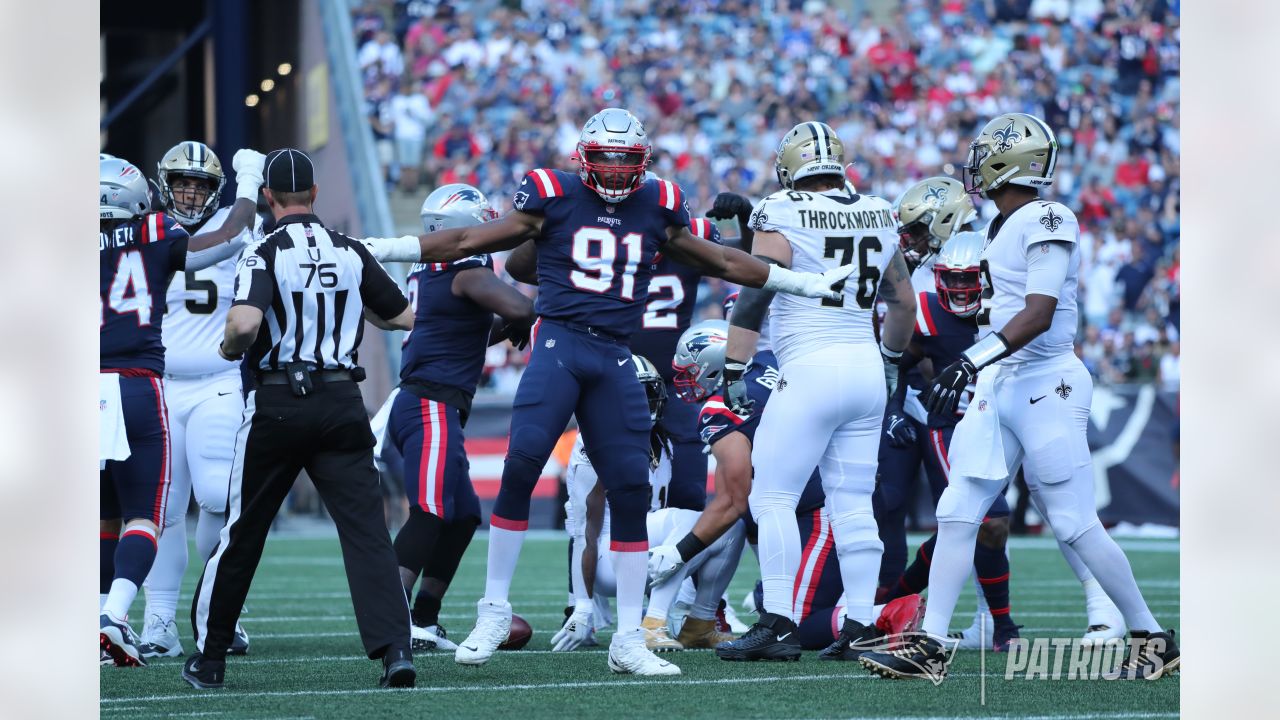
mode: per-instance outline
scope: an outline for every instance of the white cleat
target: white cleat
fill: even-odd
[[[728,625],[731,633],[740,636],[748,631],[749,627],[739,619],[734,611],[726,593],[721,604],[723,611],[724,618]],[[754,594],[752,597],[752,604],[754,607]]]
[[[1109,600],[1104,604],[1100,603],[1088,608],[1088,627],[1082,639],[1082,645],[1088,646],[1105,644],[1108,640],[1123,639],[1126,634],[1126,624],[1119,609]]]
[[[138,647],[143,657],[178,657],[183,655],[183,649],[181,645],[175,621],[171,619],[166,620],[155,614],[151,614],[147,620]]]
[[[993,617],[988,613],[975,613],[973,622],[970,627],[961,632],[952,632],[948,634],[949,639],[959,639],[958,649],[972,650],[981,648],[985,644],[989,650],[992,643],[992,636],[994,625]],[[980,628],[980,620],[984,625]]]
[[[439,625],[432,625],[423,627],[411,624],[411,648],[414,652],[436,650],[457,650],[458,645],[447,639],[445,632]]]
[[[667,676],[680,675],[681,671],[679,667],[659,657],[647,648],[645,642],[645,632],[642,627],[631,631],[615,633],[611,642],[608,655],[608,666],[614,673],[647,676]]]
[[[477,604],[478,617],[476,625],[470,634],[455,650],[455,662],[464,665],[484,665],[497,649],[509,636],[511,627],[512,609],[509,602],[496,603],[481,599]],[[643,647],[643,635],[640,641]]]

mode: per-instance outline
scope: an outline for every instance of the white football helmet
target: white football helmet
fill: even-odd
[[[147,180],[137,167],[125,160],[118,158],[100,159],[100,220],[128,220],[148,213],[151,207]]]
[[[441,186],[428,195],[421,208],[420,213],[424,228],[428,233],[444,229],[463,227],[479,224],[496,218],[498,214],[493,210],[484,194],[470,184],[454,183]]]
[[[614,203],[622,201],[641,187],[646,179],[645,171],[651,161],[652,149],[651,141],[639,120],[627,110],[619,108],[606,108],[590,118],[583,126],[577,146],[576,157],[580,166],[580,176],[583,182],[607,202]]]
[[[677,397],[686,402],[702,402],[715,393],[721,382],[726,357],[728,334],[728,322],[724,320],[706,320],[695,324],[683,333],[678,341],[672,363],[675,374],[673,382]]]
[[[961,317],[970,317],[976,314],[981,306],[982,287],[981,258],[986,243],[983,233],[972,231],[964,231],[951,236],[941,247],[933,269],[938,298],[943,309]]]

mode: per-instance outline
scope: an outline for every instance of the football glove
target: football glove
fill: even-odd
[[[678,549],[672,545],[662,545],[649,550],[648,568],[649,576],[653,585],[660,585],[678,572],[683,567],[684,562]]]
[[[233,157],[232,166],[236,173],[237,186],[236,191],[236,197],[248,199],[256,203],[258,192],[264,181],[264,174],[265,154],[247,148],[238,150]]]
[[[721,192],[716,196],[711,209],[706,213],[709,218],[725,220],[735,218],[742,222],[746,221],[753,209],[751,202],[741,195],[729,192]]]
[[[749,396],[744,378],[746,364],[741,361],[726,359],[723,375],[725,387],[725,401],[730,410],[736,414],[744,416],[749,414],[755,402]]]
[[[884,431],[889,440],[890,446],[896,448],[905,448],[914,445],[917,440],[917,434],[915,428],[906,415],[901,406],[890,407],[886,416]]]
[[[575,601],[574,611],[565,622],[563,626],[552,638],[552,652],[558,652],[571,651],[579,647],[590,638],[592,631],[592,617],[593,605],[591,601],[579,599]]]
[[[807,272],[795,272],[777,265],[769,265],[769,275],[762,289],[811,298],[820,298],[838,301],[843,300],[843,290],[846,278],[859,268],[855,264],[851,263],[819,274]]]
[[[900,351],[895,352],[887,348],[881,343],[880,348],[888,398],[892,398],[896,393],[899,383],[899,365],[903,353]]]
[[[922,403],[929,412],[944,415],[954,413],[962,394],[970,383],[977,377],[978,369],[963,354],[960,359],[945,368],[935,376]]]

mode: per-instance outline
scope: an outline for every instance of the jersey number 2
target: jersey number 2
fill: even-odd
[[[658,275],[651,278],[649,286],[649,299],[643,319],[643,329],[678,329],[677,309],[685,300],[684,286],[677,275]]]
[[[865,236],[857,239],[858,267],[856,301],[858,306],[863,309],[870,309],[873,305],[881,275],[877,262],[871,262],[870,252],[880,253],[883,247],[879,238],[875,236]],[[825,241],[824,258],[836,258],[839,252],[838,266],[851,264],[856,239],[852,237],[827,237]],[[844,299],[834,300],[823,299],[820,305],[830,307],[844,307]]]
[[[570,273],[570,279],[575,287],[592,292],[604,294],[611,289],[615,275],[614,264],[618,251],[619,238],[608,228],[594,227],[582,227],[574,234],[571,251],[571,256],[577,268]],[[643,236],[638,233],[627,233],[620,241],[627,253],[620,281],[620,294],[623,299],[632,300],[634,295],[634,276],[641,259]]]
[[[135,250],[124,252],[119,258],[116,272],[109,289],[105,304],[118,314],[136,313],[138,326],[150,325],[152,305],[145,269],[141,253]]]

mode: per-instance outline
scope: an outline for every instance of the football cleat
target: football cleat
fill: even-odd
[[[883,633],[887,635],[895,635],[918,631],[923,618],[926,607],[926,601],[918,594],[912,594],[896,598],[888,602],[884,607],[875,622],[875,626]]]
[[[985,613],[985,620],[983,617],[984,613],[980,612],[974,614],[973,623],[963,631],[948,633],[948,639],[959,640],[958,649],[970,650],[979,649],[984,645],[984,636],[990,639],[994,622],[990,613]]]
[[[1088,626],[1084,635],[1082,645],[1104,645],[1108,640],[1121,639],[1125,637],[1126,626],[1122,614],[1109,598],[1105,598],[1105,602],[1092,603],[1087,607],[1088,621]]]
[[[194,652],[184,664],[182,671],[182,678],[197,689],[216,689],[223,688],[225,668],[225,661],[211,660],[207,659],[199,652]]]
[[[127,622],[113,618],[107,613],[103,611],[100,615],[100,650],[110,656],[113,663],[119,667],[140,667],[148,665],[138,649],[139,640],[134,632]]]
[[[664,676],[681,675],[680,667],[658,657],[646,647],[644,627],[631,631],[615,633],[611,641],[608,654],[608,666],[613,673],[647,676]]]
[[[246,655],[249,647],[249,637],[241,624],[237,621],[231,645],[227,650],[227,655]]]
[[[740,635],[745,633],[750,628],[738,618],[728,601],[726,596],[721,599],[718,606],[716,619],[718,630],[724,634]]]
[[[447,639],[447,634],[444,628],[437,624],[425,626],[411,625],[411,650],[416,651],[445,650],[456,650],[458,645]]]
[[[687,617],[676,640],[686,649],[714,649],[722,642],[731,642],[736,639],[735,635],[725,632],[720,625],[719,620],[704,620],[691,617]]]
[[[410,651],[402,649],[389,649],[383,657],[384,672],[379,681],[380,688],[413,688],[416,681],[416,672]]]
[[[1152,633],[1136,631],[1130,631],[1131,640],[1127,647],[1125,658],[1117,669],[1102,676],[1107,679],[1146,680],[1155,680],[1167,674],[1177,673],[1180,667],[1180,651],[1174,640],[1174,630]]]
[[[799,661],[802,652],[795,623],[786,617],[764,611],[759,619],[742,637],[730,642],[722,643],[716,647],[716,655],[723,660],[734,661],[752,661],[761,660],[784,661]]]
[[[1022,626],[1011,623],[1005,623],[997,624],[993,631],[993,637],[992,650],[995,652],[1008,652],[1010,644],[1013,640],[1020,638],[1019,630]]]
[[[486,663],[501,644],[507,640],[511,629],[512,608],[509,602],[496,603],[482,599],[477,602],[478,616],[476,626],[468,636],[455,650],[455,663],[467,665],[482,665]]]
[[[884,634],[874,625],[865,625],[846,617],[844,621],[840,632],[833,643],[819,653],[819,659],[833,661],[851,661],[858,660],[863,653],[879,645],[879,640]]]
[[[858,661],[870,671],[883,677],[893,679],[928,679],[937,683],[946,677],[948,660],[947,654],[941,642],[933,637],[922,634],[905,643],[900,649],[888,651],[864,651]]]
[[[159,657],[178,657],[184,654],[180,641],[175,621],[171,619],[166,620],[153,613],[146,622],[139,646],[139,650],[144,658]]]
[[[104,650],[100,648],[100,666],[114,665],[114,661],[110,655]]]
[[[671,637],[669,629],[663,621],[655,618],[645,617],[642,622],[645,639],[645,646],[652,652],[671,652],[683,650],[685,646]]]

